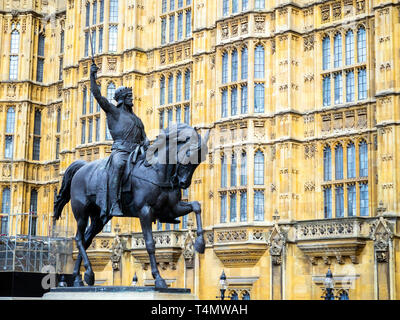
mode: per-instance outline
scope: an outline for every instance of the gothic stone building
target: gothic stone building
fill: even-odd
[[[201,201],[206,241],[205,255],[193,252],[194,218],[191,214],[178,225],[154,224],[154,232],[160,269],[170,286],[190,288],[200,299],[215,299],[222,270],[227,274],[228,295],[241,299],[320,299],[324,291],[323,281],[328,268],[332,269],[335,295],[342,299],[398,299],[400,292],[398,218],[400,211],[399,187],[400,135],[400,72],[400,0],[291,0],[2,0],[0,4],[0,171],[1,233],[5,235],[25,234],[46,236],[51,234],[52,204],[65,169],[76,159],[93,160],[109,156],[112,143],[103,112],[90,94],[89,75],[92,42],[95,62],[99,67],[98,81],[103,95],[111,99],[116,88],[122,85],[133,87],[134,112],[143,119],[148,136],[152,139],[170,123],[184,122],[196,127],[202,133],[212,127],[207,160],[196,171],[190,188],[183,191],[183,199]],[[114,218],[94,241],[88,251],[96,272],[97,285],[130,285],[133,274],[137,274],[140,285],[153,285],[146,252],[138,220]],[[70,207],[66,207],[56,229],[70,238],[74,235],[75,223]]]

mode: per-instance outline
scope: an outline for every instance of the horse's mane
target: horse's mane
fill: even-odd
[[[194,153],[200,149],[201,136],[194,128],[186,124],[179,123],[181,124],[174,124],[165,129],[161,130],[160,134],[157,137],[154,142],[149,148],[150,153],[146,160],[150,163],[154,164],[157,160],[160,161],[161,156],[167,156],[169,161],[178,161],[182,162],[183,153],[180,153],[182,146],[190,142],[190,145],[186,145],[185,149],[189,149],[189,153]],[[176,152],[172,152],[170,155],[170,149],[174,146],[178,147],[177,148]],[[169,158],[172,156],[175,158],[173,159]]]

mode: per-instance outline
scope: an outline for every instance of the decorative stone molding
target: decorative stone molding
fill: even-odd
[[[153,231],[153,238],[155,242],[156,251],[155,253],[157,261],[161,268],[169,268],[175,271],[177,262],[185,249],[188,250],[190,245],[189,246],[190,239],[186,244],[187,236],[187,231],[181,230],[171,230],[167,231]],[[131,234],[131,239],[129,243],[129,248],[127,248],[139,263],[141,263],[144,270],[149,268],[150,263],[142,232],[136,232]]]
[[[214,231],[213,241],[212,245],[214,252],[224,265],[226,267],[251,267],[256,264],[267,249],[265,230],[261,228],[247,227],[246,228],[240,227],[228,227],[224,228],[215,228]]]
[[[269,232],[267,238],[267,243],[269,247],[269,252],[272,259],[272,263],[275,265],[280,265],[282,262],[282,256],[285,250],[286,243],[287,239],[287,234],[288,230],[286,229],[281,228],[276,222],[274,226]]]
[[[377,262],[382,263],[389,263],[389,245],[392,240],[393,236],[393,227],[390,222],[381,216],[379,219],[371,223],[371,229],[370,234],[371,238],[374,242],[374,249]]]
[[[325,220],[321,220],[299,221],[296,226],[296,239],[297,245],[309,259],[312,264],[317,264],[317,259],[322,259],[325,264],[331,264],[331,259],[335,259],[340,264],[344,263],[344,258],[347,257],[351,259],[352,263],[358,263],[357,257],[363,249],[369,236],[369,230],[370,228],[368,220],[357,217],[352,218],[341,218]]]

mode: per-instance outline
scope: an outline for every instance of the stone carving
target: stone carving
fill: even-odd
[[[312,51],[314,48],[314,43],[315,39],[314,35],[312,35],[304,37],[304,51]]]
[[[118,271],[120,268],[120,262],[123,252],[123,245],[119,236],[118,231],[117,234],[114,240],[114,242],[112,246],[112,253],[110,258],[112,262],[112,267],[114,271]]]
[[[370,230],[371,230],[370,234],[371,238],[374,242],[374,247],[376,259],[378,263],[389,263],[389,245],[392,240],[393,236],[392,227],[389,221],[381,216],[379,219],[371,223]]]
[[[267,243],[270,247],[269,252],[271,256],[273,264],[276,265],[280,265],[282,262],[282,254],[283,254],[287,239],[287,230],[282,229],[276,222],[274,226],[270,231],[267,237]]]
[[[261,33],[265,32],[265,17],[263,16],[256,16],[255,19],[255,30],[253,30],[257,33]]]
[[[324,23],[329,22],[330,18],[330,6],[328,5],[323,5],[325,6],[321,6],[321,22]]]

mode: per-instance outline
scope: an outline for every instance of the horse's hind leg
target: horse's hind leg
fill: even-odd
[[[98,217],[97,217],[92,220],[90,225],[88,229],[85,231],[84,238],[84,247],[86,251],[89,246],[90,246],[94,237],[103,229],[104,225],[103,221]],[[74,282],[74,286],[82,286],[84,285],[81,278],[80,273],[80,268],[82,260],[82,256],[79,252],[74,268],[73,275],[75,279]]]
[[[87,219],[81,218],[77,220],[77,226],[76,241],[79,252],[83,259],[85,268],[86,270],[84,277],[85,280],[88,285],[91,286],[94,284],[94,274],[89,259],[87,255],[85,246],[84,245],[84,238],[85,230],[87,226]]]
[[[151,225],[153,220],[153,216],[152,209],[147,206],[142,208],[140,215],[140,220],[147,251],[149,256],[152,274],[152,275],[155,280],[155,288],[167,288],[166,282],[161,276],[158,269],[156,260],[155,255],[155,245],[152,233]]]

